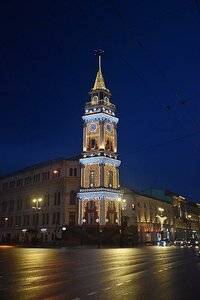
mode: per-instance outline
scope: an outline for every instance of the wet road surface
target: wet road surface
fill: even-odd
[[[0,248],[0,299],[18,300],[41,299],[70,300],[93,299],[107,300],[118,299],[129,299],[133,300],[152,299],[200,299],[200,259],[196,254],[197,249],[191,248],[177,248],[173,246],[171,247],[117,248],[107,249],[64,248],[60,249],[24,248]]]

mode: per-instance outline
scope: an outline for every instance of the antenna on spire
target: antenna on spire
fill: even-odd
[[[101,58],[104,52],[104,50],[100,49],[96,49],[98,50],[94,50],[95,55],[99,55],[98,56],[99,70],[101,70]]]

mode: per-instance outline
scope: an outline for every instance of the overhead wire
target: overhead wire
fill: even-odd
[[[157,63],[151,54],[141,41],[131,25],[129,23],[117,6],[113,1],[114,0],[107,0],[111,8],[112,9],[119,19],[121,23],[132,39],[134,43],[135,43],[140,47],[147,58],[157,71],[159,74],[161,78],[165,83],[172,94],[175,98],[178,103],[183,107],[184,107],[187,102],[188,101],[180,97],[175,87],[171,81],[167,77]],[[191,120],[193,124],[199,128],[199,124],[198,123],[190,113],[187,109],[185,111]],[[163,106],[167,111],[172,112],[172,105],[167,104]],[[180,126],[185,130],[185,128],[178,118],[176,117],[177,120]],[[196,147],[200,148],[199,144],[195,144]]]
[[[130,68],[135,72],[136,77],[138,77],[143,83],[149,91],[153,97],[158,103],[162,105],[162,106],[164,110],[169,112],[170,110],[170,113],[180,127],[181,126],[185,131],[185,129],[179,119],[175,116],[173,112],[172,113],[171,105],[161,104],[158,98],[160,98],[156,95],[154,90],[150,87],[148,82],[144,77],[144,76],[140,74],[132,64],[124,56],[115,46],[112,42],[112,38],[107,34],[107,32],[102,30],[102,26],[100,30],[100,28],[91,16],[92,15],[87,14],[85,10],[82,6],[78,0],[73,0],[72,3],[75,8],[81,13],[91,27],[91,24],[102,36],[103,38],[107,40],[107,42],[111,48],[113,48],[122,61]],[[160,69],[160,73],[163,79],[165,79],[165,76]],[[199,148],[195,143],[195,145],[198,149],[199,151]],[[136,40],[140,43],[139,39]],[[157,66],[157,63],[153,65]],[[144,51],[147,52],[147,50]],[[106,0],[109,1],[111,0]]]

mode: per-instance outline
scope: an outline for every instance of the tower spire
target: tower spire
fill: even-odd
[[[102,89],[108,91],[110,91],[106,88],[105,84],[101,68],[101,62],[102,54],[105,52],[101,49],[96,49],[98,50],[94,50],[96,56],[97,54],[98,56],[98,70],[95,81],[94,85],[92,89],[93,91],[96,90]]]

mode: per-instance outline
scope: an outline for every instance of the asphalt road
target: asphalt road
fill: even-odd
[[[200,299],[200,258],[197,257],[196,249],[190,248],[177,248],[173,246],[171,247],[117,248],[107,249],[91,249],[65,248],[59,249],[25,248],[0,248],[0,299],[18,300],[19,299],[51,299],[58,300],[63,299],[67,300],[92,299],[110,300],[115,299],[129,299],[133,300],[152,299]]]

